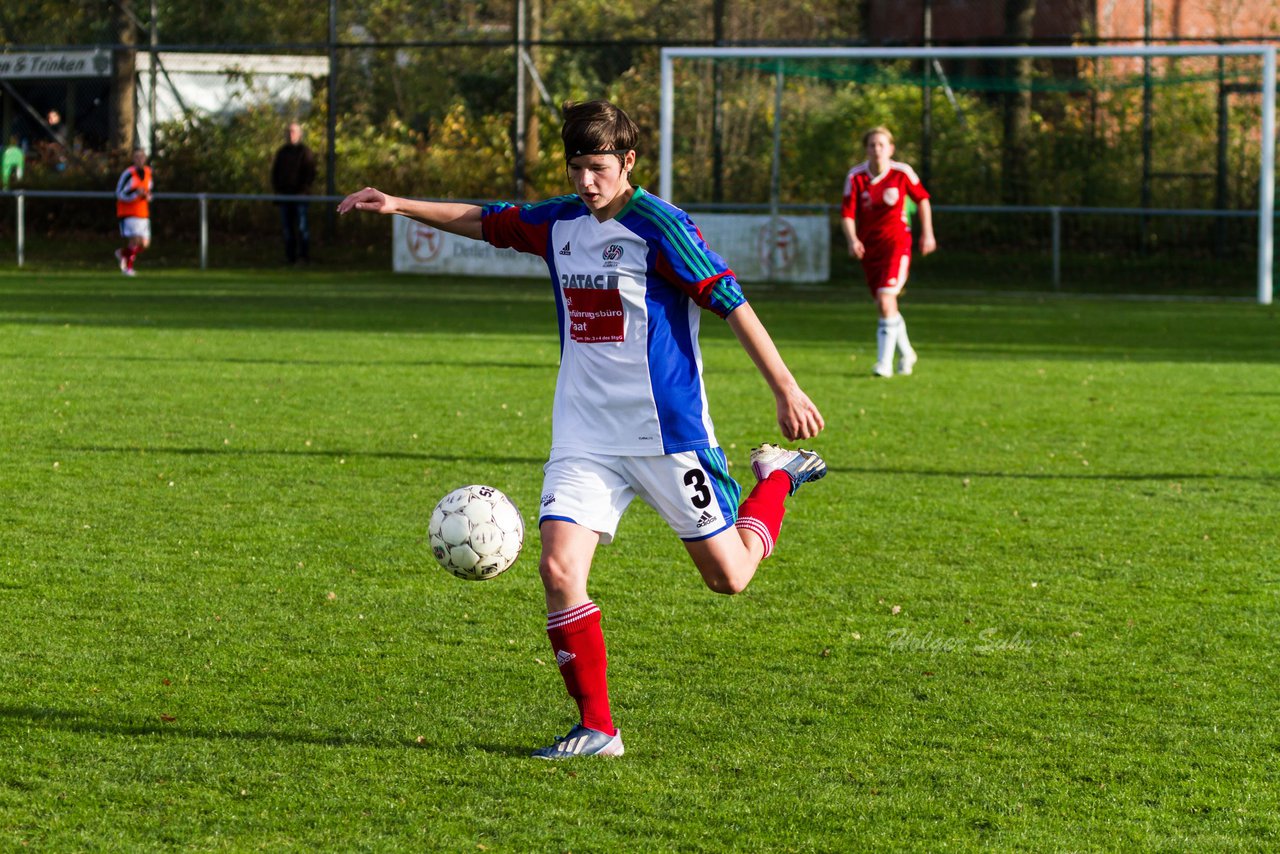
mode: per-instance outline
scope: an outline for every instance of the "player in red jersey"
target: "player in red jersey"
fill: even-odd
[[[849,255],[861,260],[866,280],[879,309],[879,323],[877,333],[877,360],[872,373],[881,377],[892,376],[895,350],[900,351],[899,374],[910,375],[917,358],[906,333],[906,326],[898,307],[898,297],[907,282],[912,248],[912,239],[907,204],[908,198],[918,206],[921,229],[920,252],[926,256],[936,249],[929,195],[910,166],[892,159],[895,150],[892,133],[886,127],[875,127],[862,137],[868,159],[850,170],[843,185],[842,226],[847,239]]]

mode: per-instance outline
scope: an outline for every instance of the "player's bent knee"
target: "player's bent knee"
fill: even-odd
[[[744,591],[749,583],[749,579],[738,579],[723,575],[711,577],[704,573],[703,579],[708,588],[714,592],[725,595],[735,595]]]
[[[715,592],[732,596],[745,590],[754,575],[759,562],[745,547],[736,529],[730,529],[706,541],[686,542],[686,547],[707,587]]]
[[[714,592],[726,595],[734,595],[742,592],[746,589],[754,575],[755,566],[718,563],[699,563],[698,568],[705,584]]]

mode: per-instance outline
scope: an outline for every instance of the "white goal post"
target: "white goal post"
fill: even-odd
[[[1013,59],[1017,58],[1054,59],[1125,57],[1255,56],[1262,60],[1261,158],[1258,197],[1257,302],[1271,305],[1273,292],[1276,128],[1275,113],[1276,85],[1276,45],[1251,44],[1223,46],[1199,45],[1170,46],[990,47],[881,48],[797,47],[790,48],[670,47],[661,50],[661,79],[659,179],[661,197],[673,201],[674,123],[674,62],[680,59],[815,59],[894,60]]]

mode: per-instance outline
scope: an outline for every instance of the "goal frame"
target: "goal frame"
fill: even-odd
[[[1158,46],[1134,44],[1128,45],[1067,47],[922,47],[918,48],[794,47],[789,48],[667,47],[661,50],[659,182],[661,197],[673,201],[674,125],[674,64],[680,59],[820,59],[885,60],[1014,59],[1018,58],[1055,59],[1106,57],[1130,57],[1255,56],[1262,60],[1261,158],[1259,184],[1258,225],[1257,303],[1271,305],[1273,293],[1276,129],[1276,46],[1259,44]]]

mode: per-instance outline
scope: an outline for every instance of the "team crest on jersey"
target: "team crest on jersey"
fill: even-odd
[[[900,197],[899,190],[893,186],[885,189],[882,197],[885,204],[889,206],[893,206],[898,202]]]
[[[603,250],[602,257],[605,267],[616,267],[625,253],[623,247],[617,244],[611,244]]]

